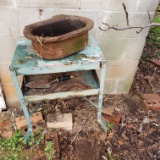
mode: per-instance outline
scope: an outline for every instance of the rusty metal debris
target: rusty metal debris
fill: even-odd
[[[92,28],[94,24],[93,21],[87,18],[79,16],[67,15],[57,15],[49,19],[29,25],[25,27],[23,32],[26,38],[32,40],[32,44],[34,49],[35,50],[37,55],[44,59],[58,59],[63,58],[79,51],[83,49],[88,43],[88,31]]]
[[[45,79],[32,81],[26,84],[25,86],[31,88],[50,88],[53,86],[51,84],[56,82],[60,82],[71,79],[72,78],[74,78],[74,76],[70,75],[64,75],[66,76],[62,76],[57,78],[50,81],[48,80],[50,79]]]

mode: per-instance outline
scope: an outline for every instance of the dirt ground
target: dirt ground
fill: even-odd
[[[50,101],[44,104],[42,108],[44,120],[46,120],[47,115],[53,113],[57,112],[66,113],[73,113],[73,130],[71,131],[58,130],[60,150],[61,152],[61,160],[129,160],[160,160],[160,115],[159,111],[145,110],[142,104],[142,100],[140,96],[141,93],[160,93],[160,69],[153,64],[148,61],[146,57],[142,58],[137,71],[132,87],[129,94],[125,95],[105,95],[104,98],[103,106],[109,106],[114,105],[116,110],[122,114],[121,120],[119,124],[114,126],[109,129],[107,134],[102,130],[97,121],[97,112],[95,108],[82,98],[77,98],[62,100]],[[92,96],[88,98],[97,104],[97,96]],[[3,113],[0,120],[10,119],[10,115],[3,117]],[[108,150],[112,154],[108,155]],[[7,111],[10,113],[13,111]],[[14,123],[14,119],[12,122]]]

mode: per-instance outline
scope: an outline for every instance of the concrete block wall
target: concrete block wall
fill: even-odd
[[[94,35],[98,42],[104,54],[108,61],[108,67],[106,75],[105,92],[107,94],[111,94],[128,93],[133,80],[142,51],[145,43],[145,39],[148,33],[149,28],[144,29],[141,33],[138,34],[136,33],[137,29],[128,30],[124,31],[116,31],[114,30],[102,31],[98,28],[108,29],[102,22],[109,24],[110,26],[127,27],[126,16],[123,8],[122,3],[124,3],[128,12],[129,22],[129,26],[139,26],[144,25],[150,23],[147,12],[148,10],[152,19],[154,16],[155,10],[158,5],[159,0],[144,0],[146,1],[138,0],[131,1],[129,0],[85,0],[56,0],[52,1],[40,0],[0,0],[0,68],[0,78],[2,82],[2,86],[4,90],[6,98],[7,106],[12,107],[17,106],[19,102],[10,73],[8,67],[10,64],[16,46],[16,42],[24,38],[23,35],[23,30],[24,26],[45,19],[49,18],[57,14],[68,14],[84,16],[92,19],[95,23],[94,27],[90,33]],[[22,77],[18,78],[21,82]]]

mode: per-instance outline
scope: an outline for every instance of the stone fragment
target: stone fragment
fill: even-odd
[[[113,124],[118,125],[120,122],[122,115],[123,114],[117,113],[115,115],[111,115],[111,116],[104,114],[102,114],[103,117],[105,121],[109,121],[115,123]]]

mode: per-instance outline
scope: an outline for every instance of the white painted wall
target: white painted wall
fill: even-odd
[[[0,75],[3,87],[7,100],[7,105],[11,107],[15,106],[19,103],[12,79],[9,72],[8,67],[9,66],[18,40],[23,39],[23,30],[24,26],[41,20],[49,18],[57,14],[68,14],[84,16],[92,19],[95,24],[93,29],[91,32],[96,38],[104,54],[108,61],[108,69],[106,75],[105,93],[114,94],[124,93],[128,93],[133,80],[142,51],[145,43],[145,39],[148,33],[149,28],[144,29],[140,34],[137,34],[135,29],[123,31],[117,31],[111,30],[105,31],[101,31],[98,27],[107,28],[102,23],[102,22],[120,27],[126,27],[126,16],[122,7],[122,3],[124,3],[128,12],[129,18],[129,22],[130,26],[139,26],[144,25],[150,23],[148,16],[147,11],[149,11],[152,18],[154,17],[155,10],[158,5],[159,0],[90,0],[56,0],[52,1],[40,0],[0,0]],[[42,10],[41,15],[39,10]],[[19,79],[21,80],[21,76]]]

